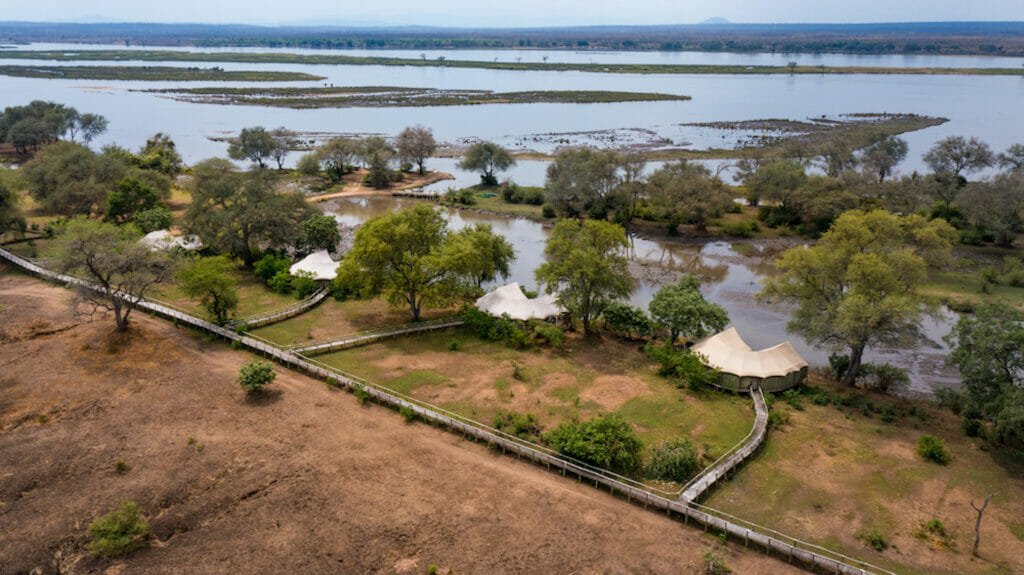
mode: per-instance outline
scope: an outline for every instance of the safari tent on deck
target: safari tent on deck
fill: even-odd
[[[527,298],[518,283],[514,282],[496,289],[475,301],[477,308],[495,317],[500,317],[507,314],[511,319],[523,321],[531,319],[545,319],[561,315],[565,310],[557,304],[555,295],[546,295],[533,299]]]
[[[807,377],[808,364],[788,341],[766,349],[754,351],[743,340],[735,328],[730,328],[724,331],[699,341],[692,346],[691,351],[704,356],[706,364],[719,370],[721,375],[718,385],[724,388],[737,391],[746,391],[755,385],[767,392],[778,392],[797,386]]]
[[[303,272],[312,274],[315,280],[320,281],[328,281],[332,280],[336,277],[339,264],[331,258],[329,253],[325,250],[321,250],[310,254],[298,262],[289,267],[289,273],[293,276]]]

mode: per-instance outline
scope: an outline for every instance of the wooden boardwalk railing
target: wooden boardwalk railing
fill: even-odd
[[[359,332],[329,340],[284,346],[290,351],[308,356],[322,354],[372,343],[386,339],[400,336],[411,335],[461,326],[464,322],[461,317],[450,317]]]
[[[750,393],[755,407],[755,422],[751,431],[744,440],[735,448],[729,451],[684,485],[683,492],[679,500],[688,503],[696,502],[703,494],[720,480],[740,465],[758,449],[767,435],[768,409],[762,392],[759,387],[757,390],[751,389]]]
[[[714,529],[748,545],[752,543],[773,554],[798,562],[813,570],[821,570],[842,575],[895,574],[879,567],[699,504],[671,499],[652,493],[648,487],[636,481],[567,457],[538,444],[534,444],[444,409],[427,403],[294,353],[265,340],[249,335],[242,335],[164,304],[146,300],[135,301],[139,308],[218,335],[227,340],[235,341],[280,363],[324,380],[330,378],[351,389],[365,390],[376,402],[402,409],[409,409],[420,418],[528,459],[550,468],[588,480],[639,503],[663,510],[670,516],[704,525],[706,529]],[[93,289],[100,288],[83,280],[53,272],[0,248],[0,257],[35,275],[58,282]]]
[[[229,321],[226,326],[232,328],[243,326],[248,329],[254,329],[289,319],[305,312],[322,303],[329,293],[327,287],[321,287],[307,298],[300,302],[267,312]]]

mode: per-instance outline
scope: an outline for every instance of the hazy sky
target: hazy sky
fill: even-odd
[[[174,0],[169,2],[138,0],[0,0],[0,20],[55,21],[109,19],[126,21],[285,24],[293,23],[418,24],[462,26],[523,26],[611,24],[660,24],[693,23],[717,16],[736,22],[863,22],[985,20],[1024,20],[1024,0],[791,0],[768,2],[761,0],[456,0],[378,0],[374,2],[356,2],[348,0]]]

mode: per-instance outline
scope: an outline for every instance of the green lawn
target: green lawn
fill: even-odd
[[[239,304],[234,316],[240,318],[262,313],[297,303],[296,298],[290,294],[279,294],[272,291],[257,277],[250,271],[240,265],[232,272],[236,280],[239,299]],[[206,314],[198,302],[187,297],[175,283],[170,283],[159,288],[154,292],[153,297],[171,304],[206,318]]]
[[[316,357],[322,362],[490,425],[497,411],[533,412],[546,430],[574,417],[585,419],[608,412],[619,413],[634,425],[645,445],[680,436],[692,437],[697,445],[706,447],[710,457],[716,457],[745,437],[754,422],[751,401],[744,397],[712,391],[697,394],[680,389],[656,374],[656,366],[633,344],[612,340],[585,342],[572,338],[563,352],[546,349],[516,350],[500,343],[481,340],[464,329],[453,329],[390,341]],[[518,380],[515,365],[520,367]]]

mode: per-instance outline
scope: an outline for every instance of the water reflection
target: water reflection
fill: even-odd
[[[636,281],[629,303],[645,308],[659,287],[676,281],[681,274],[695,274],[702,279],[702,290],[708,299],[725,307],[732,322],[751,346],[758,349],[774,345],[788,339],[812,365],[827,365],[827,353],[809,346],[803,339],[786,331],[792,308],[786,305],[758,303],[755,299],[761,280],[774,272],[769,262],[775,250],[755,244],[739,253],[727,242],[712,242],[699,247],[632,237],[627,252]],[[958,381],[957,374],[943,363],[948,351],[941,338],[949,331],[955,315],[947,312],[940,317],[926,319],[922,324],[927,340],[916,350],[869,350],[866,361],[892,363],[906,369],[911,377],[911,392],[928,394],[936,387],[955,385]],[[488,223],[516,247],[517,259],[510,268],[511,279],[530,289],[539,288],[532,273],[544,260],[543,252],[548,231],[537,222],[445,208],[453,230],[480,223]],[[356,226],[375,216],[412,207],[423,200],[385,196],[343,198],[326,202],[322,206],[345,225]]]

